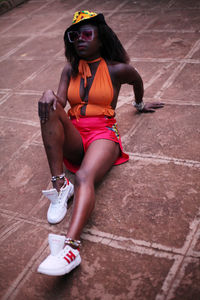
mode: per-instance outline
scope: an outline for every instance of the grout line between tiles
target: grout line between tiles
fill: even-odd
[[[134,152],[127,152],[126,150],[126,152],[130,157],[130,159],[135,160],[145,160],[149,161],[149,160],[153,162],[153,161],[157,163],[157,162],[162,163],[171,163],[171,162],[177,165],[180,165],[188,167],[200,168],[200,161],[197,161],[185,159],[181,159],[172,157],[162,156],[151,154],[140,153]]]
[[[191,253],[191,249],[195,246],[192,240],[196,240],[196,235],[198,232],[198,227],[200,224],[200,208],[194,220],[190,223],[190,230],[185,240],[185,243],[182,248],[183,253],[183,257],[179,257],[177,262],[175,261],[163,283],[161,290],[161,293],[157,294],[156,299],[154,300],[169,300],[174,299],[174,293],[176,289],[179,285],[184,275],[184,271],[186,267],[191,261],[191,260],[194,261],[194,258],[189,258],[188,253]],[[199,259],[196,260],[199,261]]]
[[[12,283],[9,287],[7,291],[2,298],[2,300],[8,300],[15,299],[16,293],[19,289],[19,287],[23,285],[25,279],[27,279],[27,275],[32,273],[32,267],[35,262],[38,258],[44,251],[47,247],[47,238],[42,244],[40,247],[28,262],[24,268],[21,272]]]
[[[160,90],[155,94],[154,98],[160,99],[162,96],[165,90],[169,88],[172,84],[183,69],[185,67],[186,63],[184,62],[178,65],[169,77],[162,86]],[[193,46],[185,57],[186,59],[191,58],[194,54],[194,53],[200,49],[200,39],[196,41]]]

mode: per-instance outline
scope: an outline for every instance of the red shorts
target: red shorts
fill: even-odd
[[[125,153],[123,152],[123,148],[121,142],[120,136],[116,125],[116,121],[115,118],[110,118],[103,116],[99,116],[101,117],[82,117],[78,120],[74,118],[70,120],[79,132],[82,138],[83,145],[84,149],[84,152],[86,152],[89,146],[93,141],[101,139],[105,139],[113,141],[119,144],[121,151],[120,155],[115,162],[114,165],[118,165],[124,163],[129,160],[129,156]],[[80,165],[75,165],[71,163],[66,159],[64,157],[64,163],[67,169],[72,172],[76,173],[80,167]]]

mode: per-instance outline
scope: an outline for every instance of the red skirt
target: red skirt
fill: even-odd
[[[71,121],[76,128],[79,132],[82,138],[83,145],[84,149],[84,152],[86,152],[89,146],[93,141],[101,139],[105,139],[113,141],[119,144],[121,150],[120,155],[115,162],[114,165],[118,165],[126,162],[129,160],[129,156],[125,153],[123,151],[123,147],[122,147],[120,135],[118,131],[115,118],[109,118],[105,116],[95,117],[87,117],[83,116],[85,117],[81,117],[77,120],[76,118],[71,119]],[[72,172],[75,173],[79,170],[80,166],[81,165],[75,165],[71,163],[66,159],[64,157],[64,163],[67,169]]]

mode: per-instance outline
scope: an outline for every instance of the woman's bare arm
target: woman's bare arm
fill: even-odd
[[[67,63],[64,68],[61,74],[61,76],[58,89],[57,94],[54,93],[54,91],[50,90],[45,91],[40,99],[38,103],[38,112],[40,119],[43,124],[48,120],[49,116],[49,110],[51,109],[56,110],[56,103],[58,102],[64,107],[66,106],[67,100],[67,91],[70,79],[71,69],[70,65]]]
[[[129,84],[133,86],[133,92],[134,90],[136,108],[138,104],[143,103],[144,90],[142,78],[135,68],[128,64],[123,64],[121,63],[114,66],[117,80],[122,84]],[[155,109],[164,107],[164,103],[156,102],[152,103],[145,103],[139,111],[142,112],[155,112]]]

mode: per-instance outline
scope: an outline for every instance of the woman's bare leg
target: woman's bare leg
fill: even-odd
[[[120,151],[119,145],[112,141],[108,140],[101,139],[93,142],[89,147],[85,155],[80,168],[76,174],[75,181],[75,186],[74,203],[72,215],[69,228],[67,233],[67,237],[74,239],[79,239],[83,228],[91,214],[91,213],[94,208],[95,198],[95,194],[94,185],[103,178],[103,177],[108,171],[116,160],[119,155]]]
[[[59,175],[63,173],[63,157],[69,159],[72,163],[76,161],[76,164],[81,163],[84,153],[82,139],[79,133],[69,119],[65,111],[61,105],[58,102],[57,104],[56,110],[50,110],[49,115],[49,119],[43,125],[41,122],[41,129],[43,141],[47,156],[51,173],[53,177],[53,175]],[[54,184],[54,186],[58,191],[63,184],[63,180],[57,180]]]

